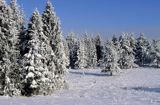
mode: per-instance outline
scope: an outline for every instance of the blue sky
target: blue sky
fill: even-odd
[[[145,33],[147,37],[154,38],[160,38],[160,0],[50,0],[53,4],[55,8],[55,10],[61,21],[63,32],[66,33],[72,31],[79,33],[81,33],[85,31],[87,31],[91,33],[101,33],[104,37],[108,37],[113,35],[114,34],[124,32],[131,32],[138,33],[143,32]],[[17,0],[20,6],[23,7],[25,13],[27,18],[29,18],[34,10],[35,10],[36,7],[42,13],[43,10],[45,6],[47,0]]]

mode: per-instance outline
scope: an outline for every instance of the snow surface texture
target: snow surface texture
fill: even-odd
[[[85,75],[83,75],[83,70],[69,70],[69,72],[66,77],[68,81],[69,87],[69,89],[57,92],[51,96],[38,96],[27,98],[29,97],[16,97],[12,98],[8,97],[0,97],[0,105],[160,105],[160,69],[146,68],[136,68],[138,69],[126,70],[120,74],[112,76],[107,76],[104,74],[100,73],[100,70],[85,70]]]

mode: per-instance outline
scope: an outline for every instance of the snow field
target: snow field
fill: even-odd
[[[124,70],[123,73],[117,74],[113,76],[107,76],[104,74],[99,71],[101,70],[85,70],[85,75],[83,75],[83,71],[81,70],[69,70],[69,73],[66,74],[66,79],[68,80],[69,88],[70,89],[65,89],[60,91],[54,92],[56,93],[50,96],[38,96],[27,98],[29,97],[16,97],[12,98],[6,97],[0,97],[0,105],[160,105],[160,69],[146,68],[138,68],[136,69]]]

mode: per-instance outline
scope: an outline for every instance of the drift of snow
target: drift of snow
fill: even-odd
[[[112,76],[106,76],[106,74],[102,74],[99,70],[84,70],[85,75],[83,75],[83,70],[69,70],[69,72],[66,77],[68,81],[69,87],[69,89],[64,90],[55,92],[53,95],[49,96],[38,96],[27,98],[29,97],[16,97],[12,98],[8,97],[0,97],[0,105],[160,105],[160,69],[148,68],[138,68],[136,69],[124,70],[124,72],[120,74]]]

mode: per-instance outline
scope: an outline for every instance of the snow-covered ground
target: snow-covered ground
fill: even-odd
[[[51,96],[38,96],[29,98],[25,97],[17,97],[13,98],[5,97],[0,97],[0,105],[160,105],[160,69],[146,68],[136,68],[138,69],[126,70],[124,72],[117,75],[111,76],[105,76],[104,74],[100,73],[100,70],[93,70],[85,71],[85,75],[82,74],[84,73],[80,70],[69,70],[69,72],[66,77],[68,81],[69,87],[70,88],[66,90],[62,90],[57,92]]]

